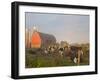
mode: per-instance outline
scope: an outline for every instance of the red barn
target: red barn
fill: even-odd
[[[44,47],[48,46],[49,45],[55,44],[56,43],[56,39],[53,35],[42,33],[37,31],[33,31],[32,33],[29,31],[27,31],[25,37],[25,41],[26,45],[25,43],[27,49],[28,48],[39,48],[43,46]]]

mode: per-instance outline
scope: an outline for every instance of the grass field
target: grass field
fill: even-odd
[[[66,66],[77,66],[77,64],[75,64],[71,59],[70,61],[70,57],[66,56],[61,57],[59,54],[45,54],[40,50],[34,50],[34,48],[31,52],[28,48],[26,51],[25,63],[25,67],[28,68],[32,68],[47,67],[51,67]],[[82,62],[81,61],[80,65],[89,65],[89,58],[88,54],[84,54],[83,58],[84,58]]]

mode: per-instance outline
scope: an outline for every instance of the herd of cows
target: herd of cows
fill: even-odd
[[[52,46],[51,47],[45,48],[44,53],[47,54],[55,54],[55,53],[60,55],[61,57],[65,56],[70,57],[71,60],[75,63],[76,63],[80,64],[77,62],[81,62],[82,61],[83,53],[82,48],[77,46],[68,46],[62,47],[58,47],[54,46],[56,47]]]
[[[70,46],[60,47],[55,45],[51,45],[53,46],[50,46],[42,48],[38,48],[33,51],[33,52],[35,55],[37,51],[38,53],[40,50],[41,54],[46,55],[50,55],[48,54],[53,55],[54,55],[54,54],[58,56],[58,54],[61,58],[65,57],[69,57],[70,59],[71,61],[72,59],[72,62],[78,65],[82,62],[83,58],[83,52],[81,47],[77,46]]]

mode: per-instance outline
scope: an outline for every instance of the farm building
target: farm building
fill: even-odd
[[[29,30],[26,30],[25,35],[25,44],[26,48],[36,48],[45,47],[49,45],[55,44],[56,43],[56,39],[53,35],[47,34],[40,32],[39,32],[35,29],[31,30],[33,29]]]
[[[52,45],[56,43],[56,39],[53,35],[42,33],[39,32],[39,33],[41,40],[41,46],[47,47],[48,45]]]

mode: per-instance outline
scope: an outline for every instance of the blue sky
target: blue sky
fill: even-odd
[[[69,43],[85,43],[89,42],[89,16],[87,15],[83,15],[67,14],[60,14],[44,13],[28,13],[28,11],[25,15],[26,19],[26,28],[30,28],[34,26],[36,26],[39,31],[42,32],[54,35],[56,37],[57,41],[58,42],[63,41],[67,41]]]

